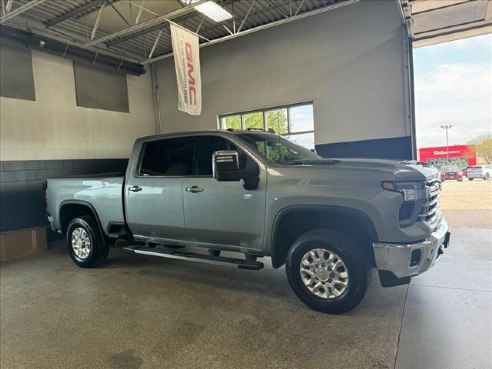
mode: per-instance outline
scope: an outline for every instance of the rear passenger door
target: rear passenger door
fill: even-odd
[[[135,237],[183,239],[184,235],[183,190],[184,177],[192,173],[192,146],[190,137],[180,137],[154,140],[144,143],[136,170],[127,180],[125,187],[127,223]]]
[[[259,187],[254,190],[245,190],[241,182],[218,182],[212,176],[212,153],[221,150],[238,150],[241,155],[248,155],[237,148],[235,144],[223,137],[211,135],[193,137],[193,168],[192,175],[185,177],[183,189],[185,224],[186,235],[189,240],[235,247],[241,247],[261,250],[264,232],[266,184],[264,170],[261,170]],[[248,156],[245,160],[254,160]]]

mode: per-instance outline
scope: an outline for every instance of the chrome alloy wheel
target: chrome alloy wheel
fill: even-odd
[[[312,249],[305,254],[301,260],[300,267],[300,272],[301,278],[304,284],[310,292],[319,297],[325,299],[335,299],[341,296],[348,288],[349,276],[347,268],[344,262],[337,254],[325,249]]]
[[[78,227],[73,230],[71,238],[71,243],[74,253],[79,259],[84,260],[88,257],[91,251],[92,246],[91,241],[88,234],[86,230],[80,227]]]

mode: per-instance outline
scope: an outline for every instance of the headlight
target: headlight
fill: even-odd
[[[417,216],[426,200],[425,182],[394,182],[386,181],[382,183],[383,189],[390,191],[397,192],[401,194],[403,198],[403,203],[399,212],[399,220],[402,227],[413,224],[417,220]]]

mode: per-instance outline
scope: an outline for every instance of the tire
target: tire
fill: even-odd
[[[69,254],[75,264],[80,267],[87,268],[95,267],[103,264],[107,257],[109,252],[109,245],[105,243],[95,218],[91,216],[81,216],[81,217],[73,219],[68,226],[67,237],[67,246]]]
[[[473,181],[475,179],[473,178],[469,178],[470,181]]]
[[[286,273],[290,286],[299,299],[312,309],[325,313],[334,314],[340,314],[348,311],[356,307],[365,295],[367,289],[369,276],[369,264],[368,257],[363,253],[354,240],[342,233],[330,230],[315,230],[306,233],[296,240],[288,252],[286,263]],[[316,260],[320,260],[320,266],[324,257],[326,268],[322,267],[313,272],[316,267]],[[331,267],[338,265],[337,273]],[[316,287],[312,288],[313,283],[317,283]],[[308,272],[307,264],[311,264]],[[304,265],[301,271],[301,261]],[[319,255],[322,249],[323,255]],[[344,280],[346,285],[341,284]]]
[[[490,177],[489,173],[486,173],[483,179],[486,181],[488,181]]]

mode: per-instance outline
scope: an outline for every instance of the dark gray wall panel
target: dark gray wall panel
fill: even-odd
[[[1,38],[0,41],[0,96],[28,100],[35,100],[35,90],[33,76],[32,61],[31,50],[23,45]]]
[[[412,160],[412,145],[410,136],[406,136],[404,137],[400,137],[358,141],[315,145],[317,152],[322,156],[328,158],[352,158],[356,157],[373,158],[385,159],[406,160]]]
[[[126,74],[104,71],[87,65],[74,62],[74,70],[76,91],[77,103],[78,106],[92,108],[122,112],[129,112],[128,92]]]
[[[0,231],[4,231],[43,225],[47,225],[44,203],[44,195],[42,184],[46,178],[103,173],[124,173],[128,160],[124,159],[86,159],[82,160],[61,160],[17,161],[0,161]]]

